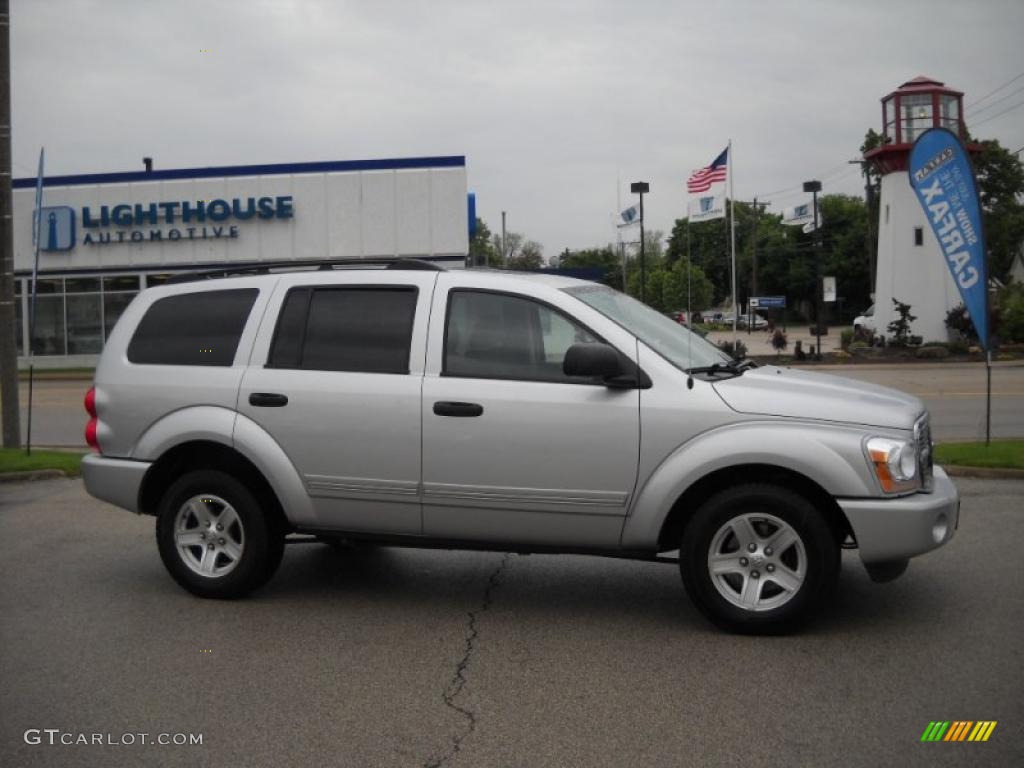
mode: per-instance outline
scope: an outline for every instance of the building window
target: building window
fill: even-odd
[[[958,135],[960,134],[960,101],[958,96],[944,94],[939,97],[941,125]]]
[[[914,227],[914,246],[923,246],[923,227]]]
[[[16,354],[20,356],[24,354],[24,300],[22,288],[22,282],[19,278],[15,280],[15,294],[16,336]]]
[[[33,355],[67,355],[66,345],[64,294],[44,294],[40,293],[36,298],[35,320],[33,346]],[[39,281],[41,290],[45,281]]]
[[[902,143],[912,143],[925,131],[934,126],[931,94],[909,94],[902,96],[900,102],[902,114]]]

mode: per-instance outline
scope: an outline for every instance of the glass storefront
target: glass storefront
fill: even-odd
[[[97,277],[39,278],[37,289],[33,354],[39,356],[94,355],[99,354],[116,321],[140,289],[141,276],[137,274]],[[17,278],[15,282],[16,300],[16,343],[19,356],[24,354],[31,310],[31,278]]]

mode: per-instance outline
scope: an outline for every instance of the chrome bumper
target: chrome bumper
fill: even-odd
[[[139,493],[144,476],[152,463],[111,458],[90,454],[82,459],[81,468],[86,490],[93,496],[133,512],[139,513]]]
[[[943,545],[952,538],[958,524],[960,500],[958,491],[941,467],[935,466],[932,492],[891,499],[839,499],[838,503],[846,515],[857,541],[861,559],[866,564],[900,560],[922,554]]]

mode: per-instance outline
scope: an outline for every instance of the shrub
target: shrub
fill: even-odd
[[[854,331],[851,329],[845,329],[841,332],[840,343],[841,350],[848,350],[854,339]]]
[[[945,326],[952,332],[956,338],[968,341],[977,341],[977,336],[976,331],[964,304],[960,303],[946,314]]]
[[[887,329],[891,336],[890,345],[898,347],[906,347],[913,343],[913,339],[918,337],[912,337],[910,333],[912,322],[918,318],[910,313],[911,305],[900,302],[895,296],[892,300],[895,306],[895,310],[898,317],[888,324]]]
[[[734,342],[726,340],[719,343],[719,348],[728,355],[737,361],[742,360],[746,357],[747,347],[741,339]]]
[[[771,340],[772,347],[776,350],[777,354],[782,354],[780,353],[788,347],[788,340],[786,334],[780,329],[776,329],[773,334]]]

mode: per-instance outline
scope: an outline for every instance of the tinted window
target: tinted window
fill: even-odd
[[[199,365],[231,366],[242,332],[258,292],[255,288],[188,293],[159,299],[150,306],[132,337],[127,353],[130,362],[143,364]]]
[[[417,295],[415,287],[347,287],[317,289],[305,288],[293,289],[284,301],[268,363],[270,367],[298,368],[318,370],[408,374],[412,331]]]
[[[565,376],[561,370],[564,356],[569,347],[576,343],[591,343],[601,341],[584,328],[550,307],[525,298],[502,294],[465,291],[453,291],[450,296],[446,333],[444,375],[465,377],[573,382],[586,381]]]

